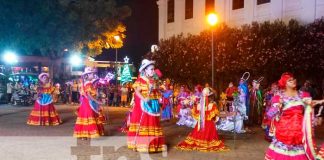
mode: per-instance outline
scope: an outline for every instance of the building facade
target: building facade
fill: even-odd
[[[281,21],[287,22],[292,19],[295,19],[302,23],[309,23],[324,16],[324,0],[158,0],[157,3],[159,10],[159,39],[166,39],[174,35],[182,34],[199,34],[200,32],[209,28],[209,26],[206,21],[206,15],[211,12],[216,12],[219,18],[219,23],[225,23],[230,26],[238,27],[244,24],[249,24],[255,21],[259,22],[266,21],[283,20]]]

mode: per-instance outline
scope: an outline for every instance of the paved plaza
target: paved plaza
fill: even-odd
[[[67,159],[72,160],[106,160],[110,159],[129,160],[143,159],[166,160],[230,160],[238,159],[251,160],[262,160],[269,143],[263,140],[263,133],[261,129],[257,127],[253,128],[253,133],[237,135],[235,142],[233,133],[226,133],[220,132],[220,137],[231,150],[227,152],[217,152],[211,153],[178,151],[174,147],[177,143],[184,139],[191,130],[191,128],[176,126],[175,121],[165,122],[162,123],[168,147],[167,152],[154,154],[141,154],[130,150],[126,148],[126,137],[124,133],[119,132],[118,128],[123,125],[128,108],[112,107],[104,107],[105,114],[109,117],[109,121],[105,128],[105,132],[106,136],[88,141],[80,141],[72,137],[74,124],[76,117],[74,113],[77,106],[65,105],[56,105],[57,110],[63,121],[63,125],[49,127],[33,126],[26,125],[27,119],[32,107],[23,107],[7,105],[0,105],[0,154],[1,160],[55,160],[63,160]],[[318,145],[324,141],[324,126],[316,128],[316,138]]]

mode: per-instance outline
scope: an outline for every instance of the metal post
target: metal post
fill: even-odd
[[[116,77],[116,88],[119,89],[117,88],[118,84],[118,73],[117,62],[117,57],[118,59],[117,54],[118,52],[116,47],[115,52],[115,63]]]
[[[214,31],[212,27],[212,39],[211,43],[212,51],[212,87],[214,90],[214,45],[213,40],[214,42],[214,35],[213,37]]]

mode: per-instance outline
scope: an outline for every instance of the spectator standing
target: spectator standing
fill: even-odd
[[[121,105],[124,107],[126,107],[127,101],[128,91],[128,87],[127,89],[125,85],[123,85],[120,90],[121,94]]]
[[[78,90],[79,92],[78,87],[78,82],[75,80],[74,79],[72,86],[72,104],[74,104],[78,103]]]
[[[14,85],[13,87],[12,82],[8,82],[7,85],[7,99],[8,103],[11,103],[12,94],[14,89]]]

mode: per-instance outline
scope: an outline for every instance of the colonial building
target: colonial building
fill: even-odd
[[[223,22],[230,26],[240,26],[244,24],[248,24],[255,21],[261,22],[264,21],[268,21],[281,20],[287,22],[291,19],[295,19],[303,23],[309,23],[324,16],[324,0],[158,0],[157,2],[159,9],[159,39],[165,39],[181,33],[185,34],[189,33],[193,34],[197,34],[209,27],[206,21],[206,15],[211,12],[217,12],[219,19],[219,23]]]

